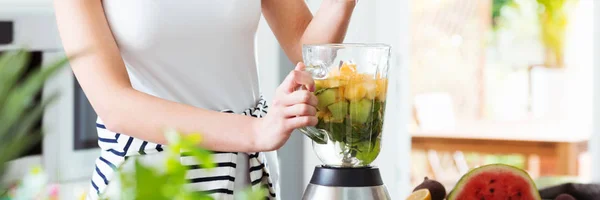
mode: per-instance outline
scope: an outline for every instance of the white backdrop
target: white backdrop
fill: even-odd
[[[593,103],[593,121],[592,119],[593,129],[592,136],[589,143],[589,147],[591,155],[592,165],[590,169],[592,169],[592,181],[596,182],[600,182],[600,172],[593,169],[600,169],[600,104],[598,103],[600,100],[600,59],[594,56],[594,64],[593,75],[594,79],[593,90],[594,94]],[[598,1],[594,1],[594,42],[594,55],[598,55],[600,52],[600,4]]]

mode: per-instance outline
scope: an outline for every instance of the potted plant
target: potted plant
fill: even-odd
[[[3,53],[0,57],[0,164],[0,180],[3,180],[3,176],[7,169],[7,163],[16,158],[22,153],[42,138],[41,130],[34,129],[34,123],[42,117],[44,107],[50,103],[56,98],[58,94],[52,94],[51,97],[41,104],[37,105],[31,103],[36,93],[40,91],[45,81],[67,63],[67,58],[62,59],[47,66],[41,67],[27,77],[23,81],[19,80],[22,76],[30,56],[28,52],[23,50],[9,52]],[[0,185],[0,198],[8,195],[10,191],[8,186]],[[30,191],[22,194],[34,197],[43,191]],[[35,169],[32,174],[38,175],[41,170]],[[27,178],[23,183],[29,183]],[[33,178],[42,176],[29,176]],[[37,186],[36,189],[42,189]]]

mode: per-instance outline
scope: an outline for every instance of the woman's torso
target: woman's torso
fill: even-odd
[[[219,111],[228,110],[238,113],[255,106],[259,98],[258,80],[254,48],[255,34],[260,16],[260,0],[205,0],[201,1],[183,0],[179,1],[157,0],[102,0],[106,17],[128,71],[132,85],[137,90],[165,99],[207,109]],[[237,190],[248,185],[248,155],[239,154],[236,161],[237,165],[235,188]],[[110,148],[124,146],[119,143],[103,147]],[[106,156],[113,156],[108,152]],[[98,175],[93,177],[100,179]]]
[[[120,50],[134,88],[143,92],[173,101],[211,110],[231,109],[236,113],[254,105],[259,97],[257,74],[254,48],[255,34],[260,16],[260,0],[205,0],[201,1],[183,0],[179,1],[157,0],[104,0],[103,3],[107,19]]]

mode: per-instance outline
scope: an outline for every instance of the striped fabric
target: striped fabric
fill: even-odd
[[[153,143],[118,133],[111,132],[105,127],[99,118],[96,124],[99,138],[98,143],[102,151],[100,157],[96,160],[94,173],[92,177],[91,184],[87,199],[95,200],[105,190],[117,167],[124,163],[127,157],[157,153],[163,151],[162,145]],[[216,199],[223,199],[227,200],[234,199],[234,185],[237,162],[237,152],[214,152],[213,158],[216,163],[216,168],[206,169],[200,167],[198,162],[184,152],[181,152],[181,163],[189,168],[186,174],[186,179],[190,182],[185,186],[192,191],[203,191],[209,193]],[[267,160],[264,153],[257,152],[248,154],[249,160],[249,165],[250,179],[253,189],[257,189],[261,187],[268,188],[269,194],[265,199],[276,199],[276,192],[271,180]],[[261,98],[255,107],[247,109],[241,114],[258,118],[263,117],[266,113],[267,106],[265,101]],[[222,112],[233,113],[230,109]]]

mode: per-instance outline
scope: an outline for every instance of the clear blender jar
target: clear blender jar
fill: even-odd
[[[317,113],[318,125],[299,129],[313,141],[313,150],[326,167],[364,167],[373,162],[380,152],[388,81],[388,62],[390,55],[390,46],[383,44],[323,44],[319,45],[303,45],[303,58],[307,71],[311,73],[315,81],[316,89],[314,93],[318,99]]]

